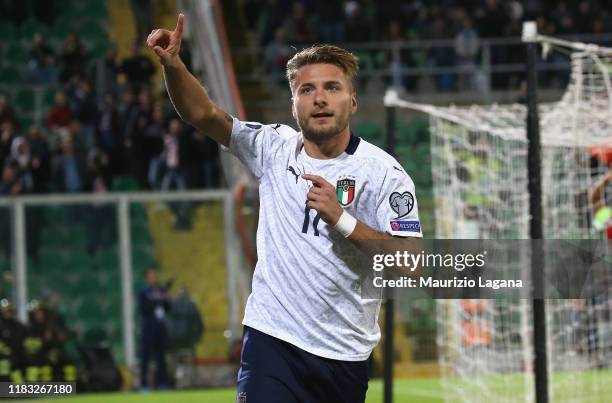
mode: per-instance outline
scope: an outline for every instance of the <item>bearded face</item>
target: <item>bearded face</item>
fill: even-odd
[[[343,71],[337,66],[329,64],[312,64],[301,67],[296,76],[296,80],[293,104],[293,114],[305,138],[315,143],[320,143],[330,139],[343,132],[348,127],[350,116],[356,111],[356,99],[350,83]]]

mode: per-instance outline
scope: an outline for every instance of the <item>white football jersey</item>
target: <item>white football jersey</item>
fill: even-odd
[[[310,184],[300,176],[304,173],[319,175],[336,187],[339,203],[353,216],[375,230],[397,236],[422,237],[413,181],[394,158],[379,148],[353,135],[345,152],[336,158],[324,160],[309,157],[304,150],[302,135],[287,125],[267,125],[234,120],[229,149],[259,179],[260,209],[257,237],[258,260],[253,278],[252,292],[248,299],[243,324],[285,341],[315,355],[336,360],[359,361],[367,359],[380,337],[378,321],[381,299],[361,299],[361,283],[372,264],[346,239],[319,217],[316,210],[305,207]],[[353,264],[359,258],[362,264]]]

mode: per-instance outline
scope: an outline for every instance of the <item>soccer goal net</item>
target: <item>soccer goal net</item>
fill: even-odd
[[[529,200],[527,163],[526,106],[522,104],[457,107],[441,107],[412,103],[402,99],[392,90],[385,95],[385,106],[423,111],[430,115],[431,156],[437,238],[460,239],[529,239]],[[612,50],[591,45],[541,41],[545,47],[570,54],[572,67],[569,84],[559,102],[540,105],[542,206],[545,239],[589,239],[603,236],[592,225],[593,216],[588,194],[599,178],[607,172],[608,146],[612,145]],[[530,300],[442,300],[437,303],[438,343],[439,359],[447,401],[491,402],[535,400],[533,369],[533,324]],[[574,402],[603,401],[611,389],[605,389],[612,378],[612,296],[609,289],[602,296],[582,300],[550,299],[546,301],[549,395],[552,401]],[[529,259],[517,255],[515,265],[529,265]]]

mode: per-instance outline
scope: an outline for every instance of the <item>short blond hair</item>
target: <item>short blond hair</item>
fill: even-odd
[[[295,80],[298,70],[302,67],[311,64],[325,63],[334,65],[340,68],[348,78],[350,83],[353,84],[353,81],[357,74],[359,69],[358,57],[352,53],[342,48],[333,45],[321,44],[312,46],[302,50],[294,55],[287,63],[286,74],[291,90],[294,91]]]

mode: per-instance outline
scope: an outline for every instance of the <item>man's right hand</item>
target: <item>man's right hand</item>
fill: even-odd
[[[184,14],[179,14],[176,27],[174,31],[170,31],[165,29],[154,29],[148,37],[146,42],[148,47],[156,53],[160,58],[161,63],[165,66],[171,66],[177,63],[181,45],[184,22]]]

